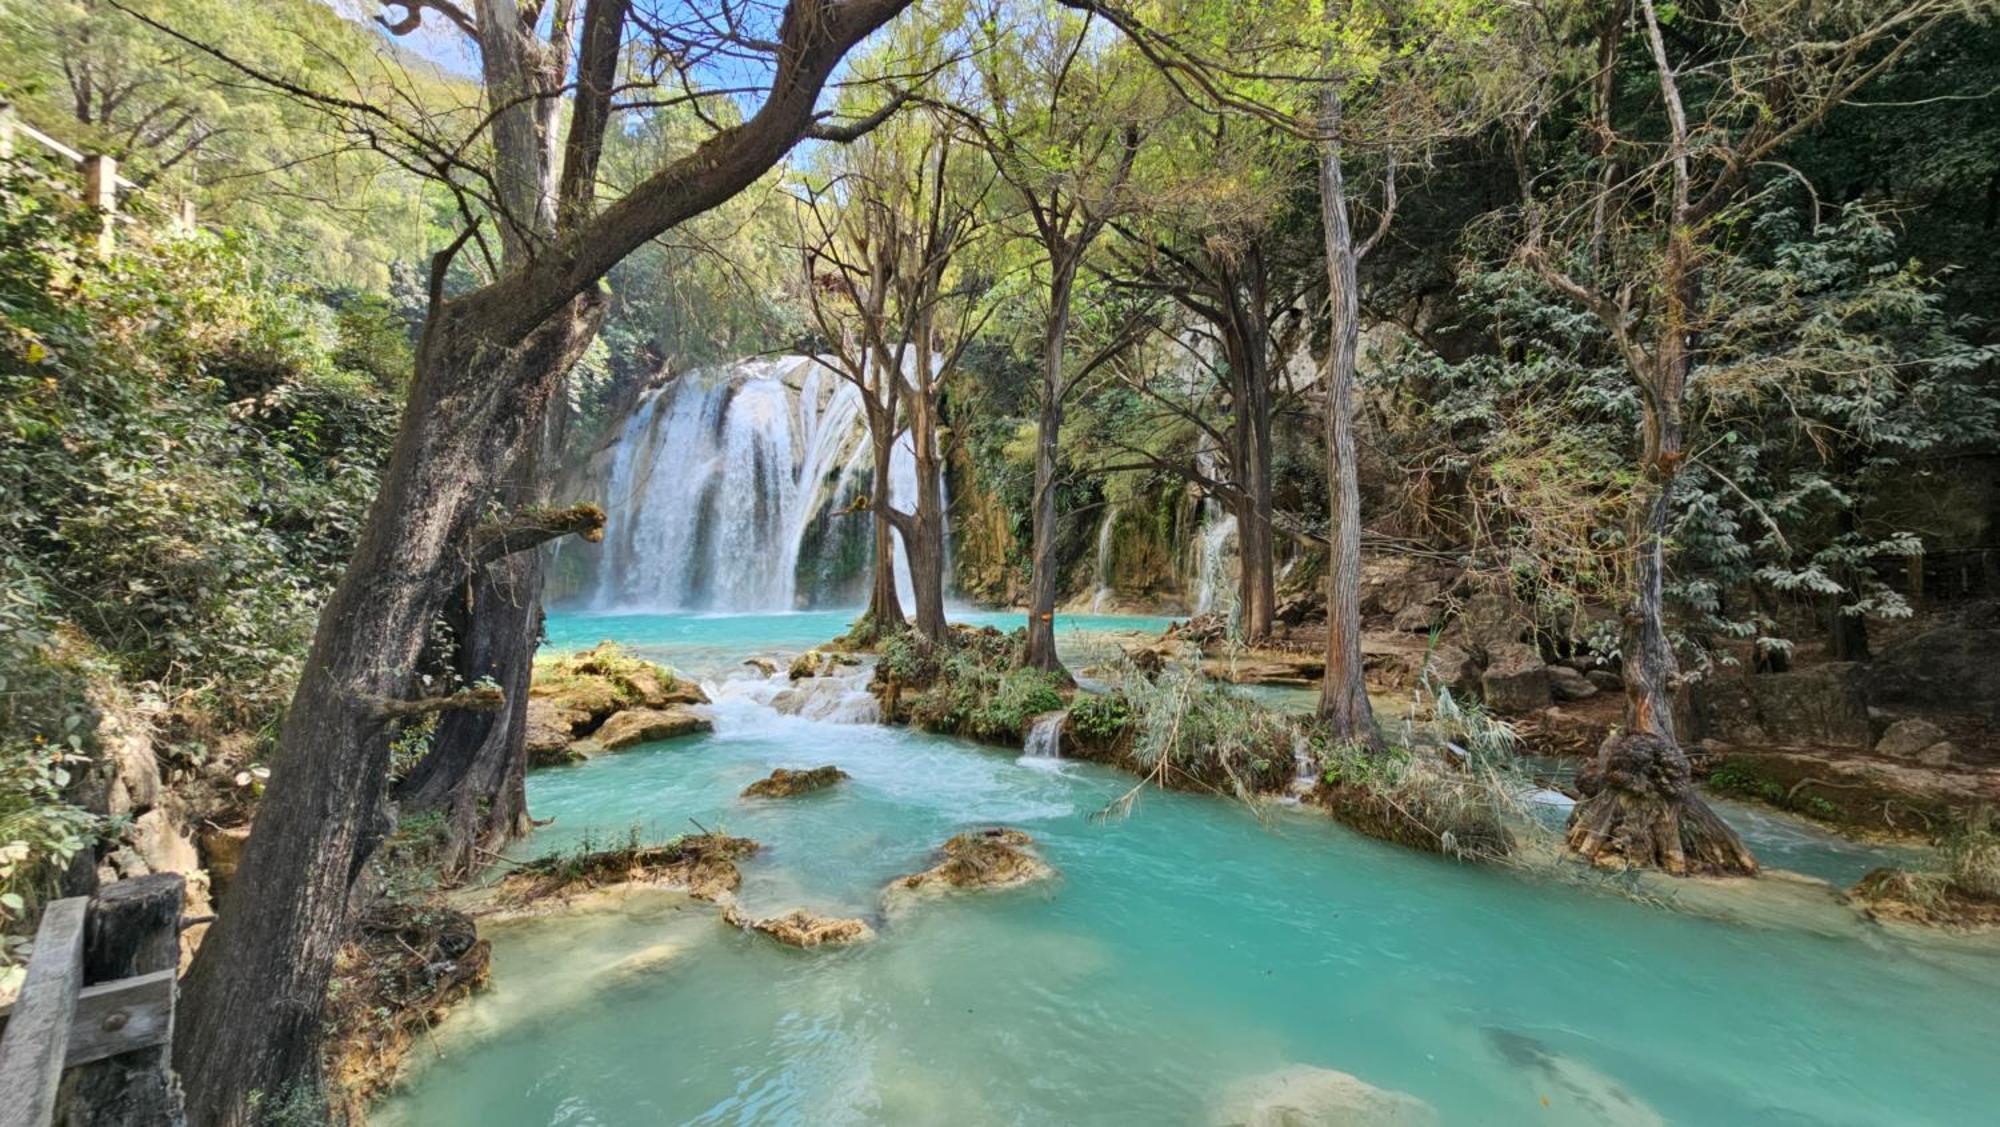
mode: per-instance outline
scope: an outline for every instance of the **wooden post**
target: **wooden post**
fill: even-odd
[[[79,897],[55,901],[45,910],[19,996],[0,1039],[0,1127],[40,1127],[51,1122],[82,978],[81,954],[88,899]]]
[[[85,181],[85,202],[101,214],[102,224],[98,248],[100,253],[108,255],[114,249],[119,183],[116,158],[103,154],[86,155],[82,163]]]
[[[165,1011],[149,1008],[158,998],[133,991],[126,1006],[95,1017],[102,1035],[133,1034],[138,1023],[151,1022],[145,1036],[154,1043],[136,1050],[117,1045],[118,1054],[85,1063],[77,1039],[71,1039],[71,1068],[64,1078],[55,1121],[68,1127],[181,1127],[185,1123],[180,1086],[170,1067],[173,983],[179,960],[179,925],[184,895],[184,878],[178,873],[160,873],[107,885],[93,901],[83,949],[83,981],[89,985],[157,979],[164,988]]]

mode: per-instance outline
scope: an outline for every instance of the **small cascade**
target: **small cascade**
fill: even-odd
[[[1193,613],[1233,613],[1235,600],[1234,583],[1234,544],[1237,528],[1236,516],[1223,512],[1220,505],[1211,499],[1204,503],[1204,520],[1196,542],[1195,572],[1197,579]]]
[[[1316,789],[1320,781],[1319,772],[1308,741],[1303,735],[1294,736],[1293,747],[1295,774],[1289,790],[1295,795],[1302,797]]]
[[[806,720],[846,724],[874,724],[880,722],[880,705],[868,688],[873,672],[872,663],[852,666],[792,681],[781,662],[774,673],[751,669],[740,670],[719,681],[704,682],[703,687],[711,699],[720,730],[751,730],[777,721],[774,714]]]
[[[1103,613],[1106,604],[1116,597],[1110,579],[1115,523],[1119,513],[1117,506],[1113,505],[1107,508],[1099,529],[1095,565],[1095,589],[1091,604],[1091,613]]]
[[[1062,730],[1068,714],[1065,710],[1047,713],[1036,718],[1025,735],[1023,743],[1023,759],[1051,760],[1060,758]]]

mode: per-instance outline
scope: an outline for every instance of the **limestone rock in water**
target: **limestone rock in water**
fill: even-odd
[[[1530,1082],[1530,1090],[1524,1094],[1520,1118],[1541,1123],[1598,1127],[1663,1127],[1665,1120],[1653,1109],[1628,1092],[1612,1078],[1590,1064],[1556,1052],[1538,1039],[1510,1030],[1487,1029],[1487,1042],[1502,1059],[1522,1072]]]
[[[796,681],[816,676],[822,672],[823,665],[827,664],[824,656],[819,650],[809,650],[800,654],[791,662],[787,675],[789,680]]]
[[[767,677],[775,676],[781,667],[779,662],[773,658],[761,656],[754,656],[744,660],[741,664],[758,670]]]
[[[1344,1072],[1309,1066],[1292,1066],[1230,1086],[1211,1122],[1219,1127],[1435,1127],[1441,1119],[1429,1104],[1413,1095],[1378,1088]]]
[[[547,900],[558,899],[610,886],[640,884],[684,888],[696,898],[719,902],[741,886],[741,874],[733,862],[761,848],[756,841],[711,832],[682,837],[658,846],[634,846],[578,855],[552,855],[521,865],[502,878],[493,900],[498,908],[515,910]]]
[[[1935,724],[1921,718],[1907,718],[1891,724],[1875,746],[1875,752],[1881,755],[1900,758],[1914,758],[1920,752],[1947,738],[1947,733]]]
[[[815,768],[796,771],[777,767],[770,775],[751,784],[740,795],[746,798],[787,798],[825,788],[850,777],[836,766],[828,765]]]
[[[615,981],[646,976],[677,960],[684,953],[679,945],[672,943],[657,943],[616,960],[605,968],[604,974]]]
[[[1598,694],[1599,688],[1581,672],[1565,666],[1551,665],[1547,669],[1551,693],[1556,699],[1566,701],[1578,701],[1588,699]]]
[[[736,909],[734,905],[724,907],[723,920],[730,925],[756,931],[786,945],[806,949],[827,945],[838,945],[864,941],[873,938],[874,931],[861,919],[828,917],[807,909],[797,909],[779,916],[751,920]]]
[[[1489,661],[1481,679],[1482,694],[1489,707],[1504,713],[1526,713],[1540,710],[1550,703],[1550,680],[1548,668],[1534,647],[1517,642],[1504,642],[1488,646]]]
[[[892,910],[955,890],[994,889],[1011,888],[1054,876],[1055,870],[1028,849],[1034,840],[1023,832],[1002,826],[956,835],[942,845],[943,859],[931,868],[895,879],[883,892],[884,909]]]
[[[552,700],[531,698],[526,707],[524,743],[528,761],[531,766],[548,766],[574,762],[584,757],[571,749],[578,730],[590,723],[590,713],[565,707]]]
[[[1652,733],[1630,733],[1608,742],[1596,761],[1580,773],[1576,784],[1585,797],[1572,811],[1565,836],[1569,850],[1602,867],[1657,868],[1676,875],[1752,875],[1758,865],[1733,830],[1694,792],[1690,762],[1678,746]]]
[[[680,705],[663,709],[629,709],[613,714],[593,735],[587,743],[596,745],[593,750],[615,751],[642,744],[713,730],[713,723]]]

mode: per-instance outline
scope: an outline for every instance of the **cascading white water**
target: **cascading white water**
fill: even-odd
[[[1196,563],[1197,586],[1194,613],[1225,612],[1233,611],[1235,601],[1231,572],[1233,542],[1238,528],[1235,515],[1222,512],[1219,504],[1210,499],[1204,505],[1204,520],[1200,535],[1194,543],[1199,554]]]
[[[1043,759],[1060,758],[1060,750],[1062,729],[1068,715],[1065,710],[1045,714],[1035,719],[1024,738],[1023,752],[1024,758]]]
[[[814,357],[791,356],[690,373],[641,399],[616,438],[606,496],[607,527],[593,602],[600,609],[777,611],[853,597],[853,576],[866,562],[850,558],[867,546],[866,517],[830,515],[869,491],[872,461],[860,391]],[[914,507],[917,485],[914,447],[907,432],[900,436],[890,463],[890,502],[907,511]],[[904,544],[893,538],[898,589],[909,599],[912,588]]]
[[[1115,524],[1119,511],[1117,506],[1112,505],[1107,508],[1099,529],[1095,565],[1095,588],[1091,605],[1092,613],[1102,613],[1106,604],[1116,596],[1110,581],[1110,573]]]

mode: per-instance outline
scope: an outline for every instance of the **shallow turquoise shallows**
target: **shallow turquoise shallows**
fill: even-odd
[[[743,907],[754,917],[802,906],[872,919],[879,937],[856,947],[798,952],[721,924],[713,907],[674,896],[631,895],[596,913],[495,926],[494,986],[416,1048],[410,1085],[380,1109],[380,1122],[428,1127],[653,1123],[1162,1124],[1231,1122],[1231,1089],[1297,1065],[1334,1070],[1428,1101],[1447,1124],[1973,1124],[1994,1122],[2000,1108],[2000,959],[1944,947],[1912,946],[1859,926],[1745,927],[1557,881],[1437,860],[1362,839],[1311,813],[1281,807],[1262,822],[1238,803],[1148,790],[1126,820],[1091,817],[1135,780],[1091,765],[1031,759],[902,730],[785,717],[721,685],[713,735],[643,748],[530,778],[533,813],[556,820],[523,847],[534,853],[641,830],[662,837],[700,825],[757,838],[766,850],[744,863]],[[803,648],[839,630],[842,616],[787,615],[752,618],[557,617],[550,644],[569,649],[614,636],[714,678],[749,652]],[[1043,886],[932,902],[884,921],[876,898],[885,881],[929,864],[933,847],[956,831],[996,823],[1027,829],[1061,877]],[[1754,847],[1844,880],[1870,859],[1774,821],[1745,822]],[[736,793],[772,768],[829,763],[854,776],[836,789],[788,802],[744,802]],[[1079,627],[1144,628],[1156,623],[1075,621]]]

